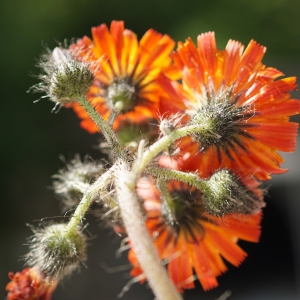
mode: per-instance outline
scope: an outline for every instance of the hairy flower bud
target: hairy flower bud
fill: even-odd
[[[94,79],[93,73],[89,64],[83,61],[76,61],[69,49],[64,49],[60,47],[56,47],[52,52],[48,51],[46,55],[42,56],[42,60],[39,64],[40,68],[45,72],[38,77],[43,81],[41,83],[33,87],[33,90],[45,92],[47,97],[54,102],[61,105],[65,105],[77,101],[77,98],[84,96],[89,91]]]
[[[172,115],[168,118],[163,118],[163,116],[160,120],[159,128],[162,134],[164,135],[168,135],[172,133],[175,129],[179,127],[182,120],[184,116],[184,114],[178,114],[180,113]]]
[[[66,166],[53,176],[53,186],[55,193],[61,197],[63,204],[63,210],[66,211],[72,208],[78,204],[81,199],[83,195],[94,181],[104,172],[103,165],[98,162],[92,160],[88,157],[85,157],[82,162],[79,156],[80,155],[76,155]]]
[[[86,261],[86,238],[79,230],[67,232],[66,229],[67,224],[55,224],[41,229],[33,229],[34,235],[32,238],[30,247],[31,249],[27,256],[27,261],[30,266],[36,266],[48,276],[55,278],[60,278],[69,274],[79,267],[80,262]]]
[[[160,123],[159,127],[160,131],[164,134],[162,135],[167,135],[171,133],[175,130],[175,127],[173,123],[168,119],[163,119]]]
[[[203,202],[206,212],[213,215],[218,216],[222,216],[226,214],[238,213],[247,214],[254,214],[259,212],[261,208],[265,206],[265,204],[262,198],[255,194],[239,181],[232,173],[227,170],[220,170],[213,174],[206,182],[207,188],[203,189]]]
[[[218,148],[226,149],[227,146],[232,147],[236,145],[243,149],[243,144],[238,138],[240,135],[251,139],[251,136],[245,132],[244,128],[248,125],[247,124],[242,126],[240,122],[254,115],[254,111],[251,111],[248,106],[235,107],[234,102],[225,101],[220,103],[213,103],[199,110],[192,118],[190,122],[191,125],[198,125],[206,124],[208,129],[208,130],[194,135],[195,139],[201,143],[201,150],[205,150],[215,145]]]

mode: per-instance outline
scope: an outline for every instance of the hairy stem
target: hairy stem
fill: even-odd
[[[98,178],[98,180],[89,187],[76,209],[68,224],[66,228],[66,234],[71,233],[78,229],[81,223],[82,219],[86,213],[96,196],[99,195],[99,191],[105,187],[110,180],[112,175],[112,168]]]
[[[149,166],[146,168],[146,172],[156,178],[159,178],[165,180],[177,180],[186,183],[191,186],[193,186],[200,190],[208,190],[209,188],[207,184],[206,180],[202,180],[199,176],[193,173],[183,172],[181,171],[168,169],[155,166]]]
[[[129,171],[129,169],[125,163],[120,163],[119,170],[115,173],[116,179],[116,188],[122,216],[130,241],[140,265],[157,299],[162,300],[180,300],[182,298],[169,278],[166,270],[162,265],[159,257],[152,240],[146,228],[140,204],[135,191],[131,186],[134,186],[135,177],[133,173]]]
[[[104,136],[108,144],[112,150],[116,157],[120,157],[126,160],[127,161],[128,160],[128,156],[125,150],[121,144],[118,137],[111,127],[111,125],[106,122],[105,121],[102,117],[95,109],[91,103],[83,96],[77,97],[77,101],[88,114],[93,121]]]

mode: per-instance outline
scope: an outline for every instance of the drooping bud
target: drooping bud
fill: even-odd
[[[45,92],[47,97],[54,102],[61,105],[65,105],[76,101],[80,97],[84,96],[89,91],[94,79],[93,73],[89,64],[83,61],[76,61],[70,50],[57,47],[51,52],[50,49],[47,54],[43,56],[41,61],[39,64],[40,68],[45,72],[38,77],[43,81],[39,84],[33,87],[33,90]]]
[[[85,261],[86,257],[86,239],[82,232],[78,230],[70,232],[66,231],[67,224],[55,224],[41,229],[33,229],[34,235],[31,240],[30,251],[27,256],[27,263],[31,266],[36,266],[48,276],[52,278],[61,278],[71,273],[78,268],[81,262]]]
[[[261,197],[257,195],[244,185],[237,177],[227,170],[219,170],[210,177],[206,182],[206,188],[202,189],[203,195],[203,202],[206,212],[213,215],[218,216],[222,216],[226,214],[240,213],[243,214],[255,214],[259,212],[261,208],[265,206],[265,203]]]
[[[78,204],[81,199],[83,195],[94,181],[103,173],[104,169],[102,164],[98,162],[92,160],[88,157],[85,157],[82,162],[79,156],[80,155],[76,155],[66,166],[53,176],[53,186],[55,193],[61,197],[63,204],[63,210],[66,211],[72,208]]]

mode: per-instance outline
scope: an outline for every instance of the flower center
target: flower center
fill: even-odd
[[[124,80],[115,80],[108,88],[107,90],[106,99],[108,105],[111,110],[119,113],[123,113],[129,111],[133,109],[136,103],[136,94],[135,87],[129,84]]]
[[[199,221],[203,218],[204,210],[202,199],[202,193],[198,190],[190,191],[183,189],[180,190],[173,190],[170,194],[172,200],[171,204],[169,200],[169,202],[163,201],[162,206],[162,214],[165,220],[166,224],[168,224],[174,236],[176,242],[178,237],[181,231],[183,233],[187,242],[198,243],[200,239],[202,239],[204,235],[204,229]]]

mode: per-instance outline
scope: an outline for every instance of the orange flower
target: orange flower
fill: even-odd
[[[173,72],[170,67],[171,62],[170,53],[174,47],[175,43],[169,36],[161,34],[151,29],[146,32],[139,42],[136,36],[131,30],[124,29],[124,21],[113,21],[109,30],[105,24],[92,28],[93,42],[86,36],[71,47],[77,57],[81,58],[98,66],[95,71],[95,81],[87,96],[96,109],[102,116],[105,120],[113,120],[118,115],[114,123],[114,129],[118,129],[121,123],[130,121],[133,123],[139,123],[156,117],[156,113],[158,108],[158,97],[161,92],[161,88],[158,84],[157,79],[162,71],[168,69],[168,76],[172,76]],[[97,128],[84,110],[79,106],[75,104],[74,109],[81,119],[81,126],[91,133],[98,132]]]
[[[182,73],[182,85],[176,82],[171,83],[166,80],[162,83],[166,92],[161,101],[160,107],[161,113],[174,113],[179,112],[186,113],[191,124],[196,124],[204,119],[214,120],[215,131],[213,135],[205,138],[198,136],[181,139],[179,145],[182,154],[181,161],[184,170],[198,170],[201,177],[208,177],[216,170],[220,168],[227,168],[243,176],[255,174],[256,178],[263,180],[270,179],[270,174],[278,174],[287,171],[279,167],[284,161],[277,151],[292,152],[295,148],[298,123],[290,122],[288,117],[299,113],[300,107],[299,100],[290,98],[290,91],[296,90],[296,77],[277,79],[284,74],[273,68],[265,67],[261,61],[267,49],[252,40],[243,52],[244,46],[237,41],[229,40],[224,51],[217,50],[214,32],[209,32],[198,36],[198,49],[190,38],[184,43],[179,43],[177,51],[172,55],[175,65]]]
[[[45,277],[38,269],[34,268],[26,268],[21,272],[14,273],[10,272],[8,277],[12,280],[7,284],[6,289],[8,292],[7,300],[16,300],[14,299],[23,300],[50,300],[53,293],[57,285],[57,280],[50,280]]]
[[[223,258],[235,266],[239,266],[247,255],[237,244],[239,239],[252,242],[258,242],[260,234],[260,227],[261,213],[253,215],[227,215],[222,218],[214,217],[205,213],[202,203],[200,191],[193,189],[182,183],[174,181],[170,182],[168,186],[172,200],[172,210],[167,210],[165,204],[161,200],[161,196],[153,181],[153,180],[142,178],[138,185],[138,194],[144,200],[144,204],[147,214],[146,225],[150,233],[154,238],[154,243],[157,249],[161,259],[167,261],[169,274],[174,283],[181,292],[185,289],[189,289],[194,287],[194,281],[197,277],[205,291],[218,286],[216,277],[220,275],[227,270]],[[132,276],[136,277],[142,274],[133,250],[131,249],[128,256],[134,268],[131,272]]]

